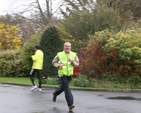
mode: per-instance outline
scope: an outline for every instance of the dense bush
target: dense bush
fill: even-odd
[[[80,74],[75,78],[73,80],[73,85],[79,87],[89,87],[90,84],[87,78],[88,77]]]
[[[80,69],[82,74],[87,75],[90,79],[91,77],[94,78],[96,77],[97,78],[101,77],[99,75],[106,73],[106,57],[103,50],[101,49],[102,47],[102,45],[95,42],[97,41],[93,40],[93,42],[90,42],[87,46],[82,49],[81,49],[79,57],[81,62],[81,69]]]
[[[8,50],[6,51],[1,51],[0,58],[0,68],[1,66],[0,73],[1,75],[0,76],[7,77],[17,77],[26,76],[26,74],[27,70],[23,67],[25,67],[24,63],[20,60],[20,52],[17,50]]]
[[[90,77],[96,77],[94,76],[98,75],[98,77],[103,77],[103,75],[107,75],[106,76],[113,74],[111,75],[116,75],[119,81],[121,79],[119,78],[125,77],[130,78],[128,77],[134,76],[134,78],[139,79],[140,79],[141,75],[140,76],[141,70],[140,72],[141,64],[141,46],[140,42],[141,38],[141,32],[140,34],[141,29],[140,28],[136,29],[132,29],[118,32],[118,33],[106,30],[99,32],[98,31],[90,41],[87,46],[87,47],[82,50],[80,57],[82,61],[82,73],[83,73]]]
[[[122,31],[117,33],[116,35],[112,34],[114,35],[106,41],[108,42],[104,45],[104,50],[107,56],[108,56],[109,64],[108,66],[111,67],[111,71],[112,70],[120,76],[125,76],[123,77],[130,76],[140,76],[141,60],[141,46],[140,42],[141,38],[141,34],[140,31],[141,29],[133,29],[131,30],[127,30],[123,32]]]
[[[60,37],[60,35],[57,29],[55,28],[57,27],[50,27],[46,29],[42,35],[40,41],[41,48],[44,53],[44,59],[43,72],[44,77],[45,75],[45,79],[49,76],[57,76],[57,69],[52,65],[52,61],[55,56],[58,53],[56,52],[62,51],[63,47],[63,42]]]
[[[27,43],[24,45],[21,51],[21,59],[22,61],[25,65],[25,69],[29,71],[27,72],[29,72],[32,66],[33,60],[32,62],[31,55],[35,53],[35,52],[34,48],[37,43],[38,45],[41,35],[41,33],[37,33],[37,34],[31,36]]]

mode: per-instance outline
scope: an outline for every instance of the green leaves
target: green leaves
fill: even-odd
[[[92,39],[90,41],[87,45],[83,52],[82,61],[82,66],[83,64],[82,71],[85,75],[86,73],[90,76],[96,77],[95,76],[97,75],[102,76],[102,75],[110,72],[118,78],[125,77],[133,75],[140,76],[141,60],[141,33],[138,31],[141,31],[141,28],[137,27],[139,28],[135,28],[124,30],[125,31],[116,32],[108,30],[105,30],[100,32],[96,32],[94,36],[90,38]],[[89,71],[92,70],[96,73],[90,74],[89,75]]]
[[[56,27],[52,26],[48,28],[43,32],[43,33],[41,37],[40,42],[41,48],[44,54],[44,58],[43,71],[43,77],[44,75],[46,79],[47,77],[48,76],[57,76],[57,69],[52,65],[52,61],[55,56],[57,53],[58,52],[63,50],[63,42],[60,37],[60,35]]]
[[[110,52],[112,50],[118,50],[119,55],[118,55],[122,60],[139,59],[141,58],[140,56],[141,52],[141,48],[140,44],[141,40],[140,36],[141,38],[141,33],[137,33],[139,32],[137,31],[135,29],[133,30],[127,30],[123,32],[124,31],[121,31],[116,34],[112,34],[111,38],[108,39],[106,45],[105,43],[104,48],[106,52]]]

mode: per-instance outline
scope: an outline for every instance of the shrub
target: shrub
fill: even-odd
[[[48,77],[46,83],[50,85],[59,85],[60,81],[59,78],[55,77],[51,77],[53,78]]]
[[[94,40],[89,43],[88,44],[85,48],[81,49],[79,57],[81,61],[80,70],[81,73],[88,76],[90,79],[91,77],[94,78],[96,77],[97,78],[101,77],[98,75],[101,75],[105,73],[106,73],[106,57],[103,50],[101,49],[102,47],[102,45],[95,42],[97,41]]]
[[[141,66],[141,47],[140,43],[141,37],[140,28],[136,29],[132,29],[124,31],[121,31],[116,34],[117,35],[113,34],[107,41],[107,42],[103,47],[105,52],[107,56],[109,61],[108,66],[111,67],[111,71],[122,77],[131,76],[137,75],[141,77],[139,73],[141,72],[140,70]]]
[[[137,27],[139,28],[126,29],[128,30],[121,31],[117,33],[112,31],[106,30],[99,32],[95,33],[95,34],[91,39],[90,41],[84,49],[82,49],[80,56],[82,62],[81,65],[81,72],[89,77],[102,77],[106,74],[108,77],[110,72],[112,75],[116,75],[116,77],[119,81],[122,77],[126,78],[125,77],[129,78],[131,76],[136,76],[141,77],[140,72],[141,72],[140,67],[141,69],[141,46],[140,42],[141,38],[141,32],[140,34],[141,28]]]
[[[74,78],[73,82],[74,86],[83,87],[88,87],[90,85],[88,80],[87,77],[87,76],[79,74],[76,78]]]
[[[37,43],[38,45],[41,35],[41,33],[37,33],[37,34],[31,36],[27,43],[25,44],[20,52],[21,52],[21,59],[22,61],[25,65],[25,69],[28,70],[28,73],[30,69],[31,69],[33,61],[32,62],[31,55],[35,53],[34,48]]]
[[[26,76],[26,74],[27,70],[23,67],[25,67],[24,63],[20,60],[20,52],[17,50],[8,50],[6,51],[1,51],[0,58],[0,67],[1,67],[0,71],[1,75],[0,76],[9,77],[15,77]]]
[[[63,42],[60,38],[60,36],[56,28],[54,27],[50,27],[46,29],[42,35],[41,38],[40,42],[41,48],[44,53],[44,61],[43,70],[43,74],[45,77],[46,79],[49,76],[56,76],[57,74],[57,69],[52,65],[52,61],[55,56],[58,53],[56,52],[62,51],[63,46]]]

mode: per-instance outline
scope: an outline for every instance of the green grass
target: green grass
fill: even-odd
[[[0,77],[0,83],[11,83],[24,84],[31,85],[31,81],[29,77]],[[56,83],[59,83],[57,81],[55,82],[55,78],[54,78],[47,80],[47,81],[45,84],[43,79],[43,86],[47,86],[48,85],[52,86],[53,85],[58,85]],[[35,77],[34,79],[36,84],[37,83],[38,85],[38,78]]]
[[[96,80],[90,85],[85,87],[86,88],[107,88],[114,89],[112,88],[117,89],[139,89],[141,88],[141,84],[135,84],[138,86],[135,86],[131,84],[128,83],[124,84],[123,83],[121,84],[107,81],[103,81]],[[30,78],[28,77],[0,77],[0,83],[14,83],[21,84],[32,85],[31,82]],[[58,86],[59,82],[57,78],[48,78],[45,82],[43,79],[43,84],[41,85],[46,86]],[[70,82],[70,86],[73,87],[83,87],[82,85],[84,84],[85,85],[86,83],[81,81],[77,78],[78,79],[74,79]],[[36,78],[34,78],[36,83],[38,84],[38,78],[34,77]]]
[[[28,77],[0,77],[0,82],[3,83],[16,83],[27,84],[31,84],[30,78]],[[36,77],[35,80],[36,81],[37,81]]]

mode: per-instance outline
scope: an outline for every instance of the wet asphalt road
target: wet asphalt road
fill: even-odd
[[[35,92],[31,92],[30,90],[30,86],[22,86],[12,85],[0,84],[0,113],[69,113],[64,96],[64,93],[57,97],[57,101],[56,102],[52,102],[52,92],[56,89],[52,88],[43,88],[41,93],[37,91]],[[125,93],[121,92],[122,93],[114,92],[108,92],[88,91],[84,91],[72,90],[74,97],[75,103],[74,103],[76,107],[74,108],[73,113],[141,113],[141,94],[139,93],[131,93],[129,92]]]

